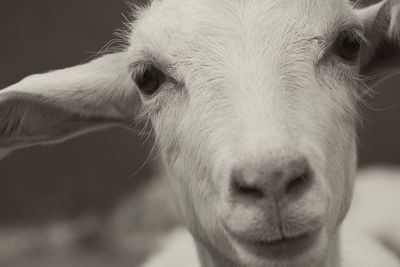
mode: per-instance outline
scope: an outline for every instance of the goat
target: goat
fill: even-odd
[[[341,230],[341,225],[350,208],[357,166],[356,131],[360,115],[359,107],[368,91],[367,85],[395,72],[393,65],[377,57],[381,47],[398,45],[400,40],[400,3],[396,0],[386,0],[360,8],[346,0],[160,0],[139,11],[127,37],[128,45],[123,51],[105,55],[86,64],[29,77],[14,85],[0,91],[0,146],[4,154],[19,147],[40,143],[58,142],[89,130],[117,124],[132,129],[135,118],[147,119],[151,122],[181,218],[194,238],[194,243],[186,233],[176,232],[168,248],[146,266],[174,266],[231,267],[235,266],[286,267],[305,266],[309,267],[370,266],[400,266],[394,254],[400,247],[400,237],[386,235],[385,246],[379,234],[370,233],[370,228],[358,226],[357,220],[350,215]],[[385,220],[395,222],[395,213],[391,210]],[[189,257],[175,256],[184,247]],[[353,240],[361,240],[358,246],[351,246]],[[397,47],[390,57],[399,56]]]

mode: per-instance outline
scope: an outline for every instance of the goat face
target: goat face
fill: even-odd
[[[314,263],[319,261],[350,204],[356,160],[355,129],[357,118],[357,101],[361,92],[357,77],[359,69],[359,41],[357,37],[364,27],[353,13],[349,3],[342,1],[172,1],[156,2],[142,14],[132,34],[130,54],[133,77],[141,90],[142,112],[151,119],[176,195],[183,218],[195,236],[206,246],[215,248],[216,253],[230,261],[253,265],[279,262],[296,263],[303,262]]]
[[[222,266],[322,266],[321,261],[327,251],[335,251],[336,231],[346,213],[350,203],[356,160],[355,130],[357,121],[357,105],[364,92],[361,71],[374,71],[377,65],[381,72],[386,65],[373,59],[379,45],[390,40],[400,40],[398,0],[387,1],[355,11],[346,0],[220,0],[166,0],[153,2],[150,7],[139,12],[138,20],[132,24],[129,47],[121,52],[108,55],[83,65],[30,77],[0,92],[0,152],[4,153],[19,146],[60,140],[98,125],[120,124],[128,127],[140,105],[140,117],[148,118],[153,125],[183,219],[198,241],[199,251],[206,251],[214,261],[222,260]],[[359,44],[365,39],[370,45]]]

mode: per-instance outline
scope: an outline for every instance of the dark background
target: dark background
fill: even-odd
[[[89,214],[100,220],[107,217],[119,205],[122,199],[137,192],[140,184],[150,178],[152,173],[151,164],[146,166],[138,174],[133,175],[141,166],[147,157],[151,144],[144,144],[136,134],[120,129],[112,129],[106,131],[91,133],[60,144],[48,146],[38,146],[17,151],[0,162],[0,225],[38,225],[75,218]],[[113,31],[122,27],[123,17],[120,12],[129,15],[130,10],[123,0],[71,0],[67,1],[53,0],[0,0],[0,88],[6,87],[27,75],[70,66],[84,62],[91,57],[113,38]],[[374,98],[369,99],[369,108],[365,108],[365,122],[360,131],[360,166],[379,164],[388,164],[392,165],[400,163],[400,100],[399,79],[394,78],[384,83]]]

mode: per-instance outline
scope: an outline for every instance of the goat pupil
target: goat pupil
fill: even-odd
[[[160,70],[153,66],[148,66],[140,76],[136,78],[136,79],[135,83],[144,94],[149,95],[154,94],[164,82],[165,80],[165,75]]]
[[[340,57],[347,61],[353,61],[357,59],[359,54],[360,46],[361,46],[359,41],[353,32],[346,32],[341,34],[338,41],[337,46],[338,53]]]

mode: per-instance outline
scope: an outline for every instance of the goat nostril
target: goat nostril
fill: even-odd
[[[264,193],[260,190],[255,187],[250,186],[243,183],[239,181],[235,180],[234,180],[232,184],[232,190],[235,194],[236,195],[243,197],[253,198],[254,199],[260,199],[264,197]]]
[[[301,175],[294,177],[287,185],[285,189],[285,195],[297,195],[301,193],[309,187],[311,182],[311,175],[309,171],[306,171]]]
[[[242,200],[246,202],[246,200],[257,201],[264,199],[269,202],[273,197],[277,202],[286,199],[291,201],[295,201],[303,196],[312,186],[314,179],[314,173],[313,171],[305,159],[301,158],[298,160],[293,160],[279,164],[274,164],[274,161],[268,162],[261,168],[257,168],[250,165],[246,168],[234,168],[231,173],[229,189],[232,197],[239,201]]]

